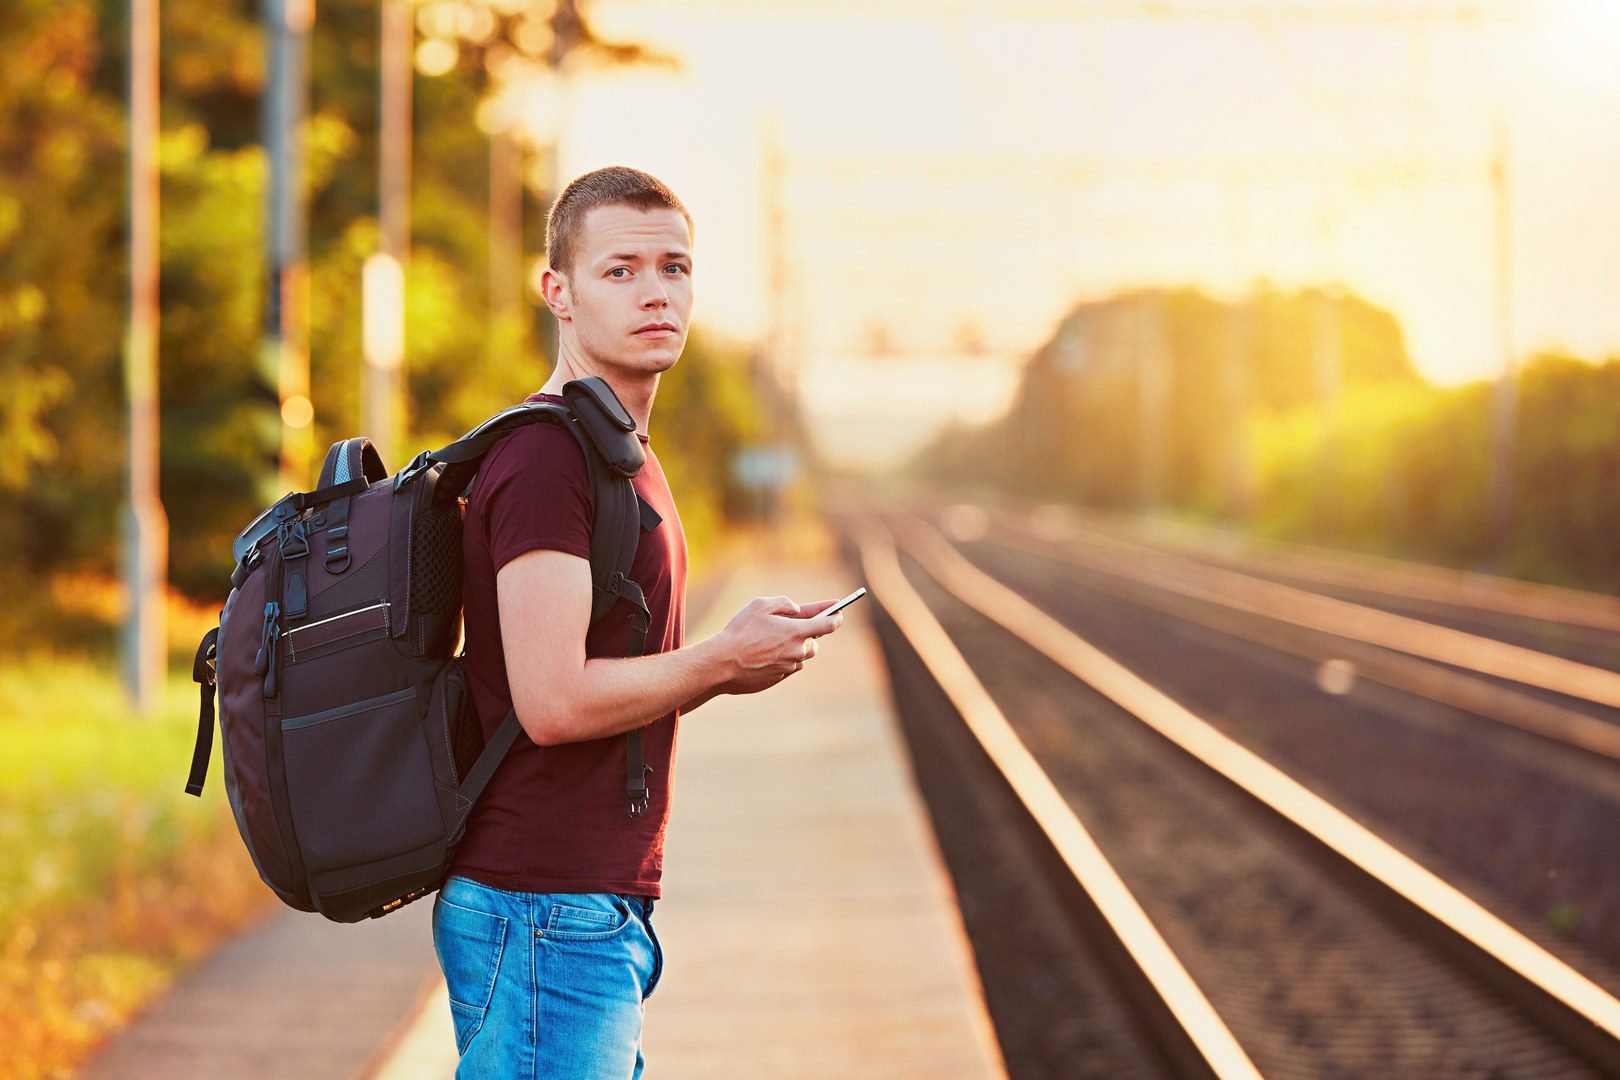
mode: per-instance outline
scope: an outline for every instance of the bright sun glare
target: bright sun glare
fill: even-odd
[[[922,356],[958,351],[969,339],[1013,365],[1043,341],[1073,302],[1144,284],[1191,284],[1232,296],[1260,278],[1286,288],[1338,281],[1396,314],[1417,367],[1441,383],[1495,376],[1505,360],[1495,253],[1508,251],[1512,354],[1559,346],[1595,358],[1620,350],[1620,312],[1610,296],[1620,215],[1612,195],[1620,180],[1620,0],[1544,0],[1476,4],[1481,17],[1452,23],[1404,16],[1448,6],[1419,1],[1362,5],[1390,16],[1345,20],[1108,16],[1106,3],[934,6],[902,0],[830,5],[703,0],[604,0],[593,9],[606,35],[647,42],[682,59],[683,69],[579,76],[569,87],[560,168],[566,175],[615,160],[644,164],[680,189],[700,221],[699,323],[741,337],[767,336],[799,366],[851,364],[878,346]],[[1491,180],[1498,117],[1506,119],[1508,215],[1499,219]],[[1246,0],[1231,9],[1301,11],[1300,0]],[[963,385],[940,388],[959,397],[984,386],[983,366],[967,366]]]

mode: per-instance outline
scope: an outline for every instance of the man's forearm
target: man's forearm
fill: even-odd
[[[532,740],[542,745],[581,741],[624,733],[677,709],[691,707],[716,695],[733,674],[727,659],[717,650],[714,638],[671,652],[634,658],[599,658],[587,660],[571,688],[519,708],[519,718]]]

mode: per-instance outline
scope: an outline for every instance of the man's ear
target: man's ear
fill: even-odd
[[[552,314],[560,321],[570,321],[571,296],[569,284],[566,278],[554,269],[548,266],[542,273],[541,284],[541,293]]]

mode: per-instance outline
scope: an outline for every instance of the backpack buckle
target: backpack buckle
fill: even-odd
[[[411,482],[431,465],[431,453],[425,450],[420,452],[403,468],[395,475],[394,490],[397,491],[405,485]]]
[[[279,542],[280,552],[284,560],[290,560],[307,556],[309,551],[307,534],[302,520],[295,518],[281,524]]]
[[[638,782],[632,780],[632,785],[626,791],[627,814],[633,818],[639,818],[645,815],[649,805],[650,791],[645,782],[645,776],[653,774],[652,766],[643,765],[643,778]]]

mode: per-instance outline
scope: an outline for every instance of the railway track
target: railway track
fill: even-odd
[[[880,522],[852,522],[866,576],[887,617],[885,638],[925,792],[943,825],[941,839],[961,886],[969,927],[990,925],[1039,969],[1043,955],[1017,924],[1047,922],[1054,907],[1081,921],[1084,941],[1052,946],[1066,970],[1038,973],[1029,986],[1066,979],[1067,1026],[1028,1023],[1032,992],[998,1010],[994,973],[985,972],[998,1025],[1031,1028],[1028,1055],[1011,1039],[1009,1061],[1021,1075],[1412,1076],[1579,1076],[1620,1074],[1620,1001],[1549,950],[1345,813],[1080,637],[1044,609],[1062,606],[1067,586],[1049,574],[1018,594],[914,520],[898,523],[899,544]],[[1006,867],[1021,858],[1004,850],[1010,831],[1032,840],[1021,871],[1046,881],[1045,898],[983,881],[971,860]],[[1124,1023],[1107,1011],[1108,985],[1128,985],[1136,1019]],[[946,710],[962,717],[976,750],[940,720]],[[1100,961],[1111,974],[1076,976],[1066,969]],[[976,837],[979,853],[952,851],[961,836]],[[971,910],[989,901],[1000,917]]]
[[[1223,530],[1050,505],[1016,508],[997,513],[1017,519],[1026,535],[1070,543],[1090,537],[1181,558],[1429,623],[1524,647],[1599,668],[1620,672],[1620,598],[1486,575],[1277,541],[1259,542]],[[971,516],[977,508],[957,506]]]

